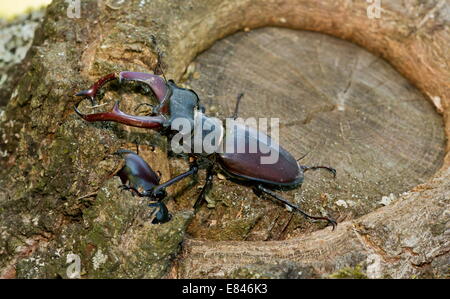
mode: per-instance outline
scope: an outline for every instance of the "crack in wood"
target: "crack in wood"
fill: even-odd
[[[354,224],[353,226],[353,230],[356,235],[361,242],[371,253],[376,254],[382,258],[384,262],[391,263],[395,263],[402,259],[398,256],[391,256],[379,245],[373,240],[372,239],[366,228],[361,227],[361,224]],[[364,232],[361,231],[364,230]]]

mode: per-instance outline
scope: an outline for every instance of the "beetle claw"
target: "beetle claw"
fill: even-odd
[[[110,74],[100,79],[95,83],[89,89],[78,92],[75,96],[80,96],[89,98],[93,106],[97,105],[96,104],[95,97],[99,89],[106,83],[112,80],[117,79],[117,75],[113,73]]]
[[[81,113],[82,112],[78,109],[78,105],[75,105],[74,107],[74,111],[78,114],[77,115],[84,119],[86,118],[85,114]]]
[[[75,96],[80,96],[92,98],[95,96],[95,93],[93,88],[89,88],[91,89],[83,90],[75,94]]]
[[[338,224],[337,224],[336,220],[335,220],[332,218],[327,217],[326,219],[328,222],[328,223],[332,225],[332,230],[333,232],[336,228]]]
[[[84,114],[79,111],[77,105],[75,105],[74,109],[77,114],[85,120],[89,122],[104,121],[114,121],[119,123],[137,127],[155,129],[161,128],[166,121],[165,117],[160,115],[154,116],[139,116],[129,115],[123,112],[119,108],[119,101],[116,101],[113,109],[109,112],[105,112],[90,114]]]
[[[329,168],[329,170],[333,175],[334,178],[336,178],[337,172],[336,173],[336,169],[333,168]]]
[[[163,101],[165,97],[168,90],[167,84],[166,84],[165,80],[158,76],[153,74],[137,72],[124,71],[119,73],[118,78],[120,84],[123,80],[130,81],[134,81],[141,82],[147,85],[151,88],[159,102]]]
[[[83,97],[87,97],[91,102],[92,107],[93,106],[97,105],[97,103],[95,99],[95,93],[93,89],[91,88],[87,90],[83,90],[75,94],[75,96]]]

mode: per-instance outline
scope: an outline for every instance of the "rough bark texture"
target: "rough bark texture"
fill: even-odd
[[[73,114],[74,93],[106,73],[123,70],[151,71],[157,64],[156,47],[163,51],[167,77],[180,79],[195,56],[209,47],[217,40],[244,28],[278,26],[322,32],[353,42],[382,57],[425,94],[443,116],[446,136],[450,133],[450,99],[449,4],[445,1],[390,1],[382,4],[381,19],[368,19],[366,1],[247,0],[229,1],[129,1],[116,7],[101,1],[81,1],[82,19],[66,18],[66,2],[55,0],[49,8],[25,62],[28,67],[11,96],[7,107],[1,112],[0,227],[0,272],[2,277],[66,277],[67,255],[72,252],[81,256],[82,277],[317,277],[353,275],[375,277],[448,276],[449,252],[450,157],[447,149],[442,167],[428,181],[413,188],[389,205],[355,219],[341,222],[336,232],[331,233],[329,228],[278,241],[218,241],[187,238],[184,233],[192,215],[189,209],[198,190],[188,183],[171,190],[175,200],[167,200],[175,218],[165,225],[153,226],[135,220],[147,208],[136,199],[115,189],[120,183],[112,176],[121,162],[111,153],[136,141],[149,163],[167,178],[179,172],[186,166],[177,161],[169,163],[165,157],[166,143],[156,134],[111,124],[86,124]],[[122,98],[128,109],[144,99],[141,93],[128,95],[114,87],[104,95],[106,99]],[[158,145],[153,153],[148,145]]]
[[[11,21],[4,21],[0,19],[0,103],[0,107],[6,106],[11,94],[19,79],[28,66],[26,63],[21,63],[25,57],[32,43],[35,30],[38,25],[42,20],[45,11],[41,9],[18,17]]]

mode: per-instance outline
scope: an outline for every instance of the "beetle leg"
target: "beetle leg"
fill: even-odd
[[[148,190],[145,190],[141,192],[135,188],[135,187],[124,184],[117,187],[123,190],[131,190],[134,197],[135,193],[137,195],[140,197],[148,197],[152,198],[156,200],[160,200],[164,198],[167,195],[165,191],[163,190],[156,194],[157,193],[153,193],[152,189]]]
[[[259,191],[266,194],[290,207],[298,212],[307,218],[309,218],[315,220],[325,220],[330,224],[333,226],[332,230],[336,229],[337,223],[333,218],[328,217],[312,216],[301,210],[298,206],[291,203],[282,197],[271,190],[270,190],[266,188],[261,185],[257,185],[256,187],[257,191]]]
[[[133,197],[136,195],[140,196],[138,197],[143,197],[147,195],[144,193],[142,193],[135,188],[129,185],[123,184],[117,187],[122,190],[129,190],[133,191],[131,193]]]
[[[198,171],[198,166],[194,163],[187,172],[181,174],[173,178],[168,181],[153,188],[152,191],[153,195],[155,196],[160,193],[164,191],[168,187],[172,185],[189,176],[196,174]]]
[[[324,169],[328,170],[329,171],[333,174],[334,178],[336,177],[336,170],[333,168],[326,166],[306,166],[300,165],[300,166],[303,170],[305,172],[309,170]]]
[[[150,214],[150,221],[152,224],[156,224],[163,223],[170,221],[172,217],[167,208],[165,204],[161,202],[151,202],[147,205],[151,208],[153,208],[151,213]]]
[[[203,201],[205,198],[206,194],[210,189],[212,186],[214,174],[212,167],[207,170],[207,174],[205,183],[200,194],[197,199],[194,205],[194,209],[197,209]]]
[[[167,121],[165,117],[161,115],[153,116],[136,116],[127,114],[123,112],[119,109],[119,101],[116,101],[112,111],[108,112],[89,114],[84,114],[79,111],[77,105],[74,108],[76,113],[85,120],[89,122],[104,121],[112,121],[127,125],[141,128],[145,128],[158,129],[162,128]]]
[[[117,187],[122,190],[128,190],[132,189],[132,187],[128,185],[124,184],[121,185]]]
[[[122,190],[131,190],[131,193],[133,197],[136,195],[138,195],[140,197],[144,197],[149,196],[147,192],[145,191],[142,192],[142,194],[139,190],[132,186],[125,184],[123,184],[117,187]]]

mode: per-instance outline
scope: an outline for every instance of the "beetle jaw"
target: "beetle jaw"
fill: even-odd
[[[133,72],[124,71],[119,73],[118,78],[119,83],[122,83],[124,81],[136,81],[141,82],[149,86],[152,90],[156,97],[159,102],[163,101],[169,89],[164,79],[156,75],[150,74],[149,73]]]

